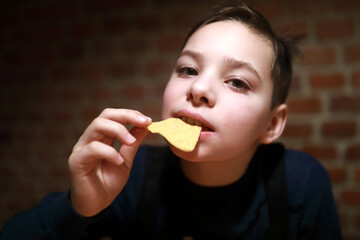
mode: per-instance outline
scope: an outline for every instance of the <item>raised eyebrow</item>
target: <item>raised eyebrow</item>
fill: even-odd
[[[254,74],[261,80],[261,78],[259,74],[254,67],[250,63],[242,61],[232,58],[226,58],[226,62],[233,68],[244,68],[248,70]]]

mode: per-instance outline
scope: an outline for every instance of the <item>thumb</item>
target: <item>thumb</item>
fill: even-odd
[[[133,127],[130,131],[130,134],[136,139],[135,142],[130,145],[122,144],[119,151],[120,155],[122,156],[124,160],[124,164],[126,164],[129,170],[130,169],[131,169],[134,157],[139,147],[149,132],[146,128]]]

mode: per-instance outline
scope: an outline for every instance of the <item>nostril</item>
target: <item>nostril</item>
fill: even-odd
[[[205,97],[201,97],[200,100],[201,101],[205,103],[208,103],[209,102],[207,98]]]

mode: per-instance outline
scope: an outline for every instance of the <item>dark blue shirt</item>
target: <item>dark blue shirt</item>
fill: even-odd
[[[255,154],[245,174],[236,182],[230,185],[222,187],[204,187],[193,184],[182,173],[179,166],[174,159],[169,159],[175,162],[170,168],[166,167],[167,176],[163,180],[163,185],[159,198],[159,206],[157,210],[156,235],[159,239],[182,239],[188,235],[195,239],[266,239],[266,234],[269,228],[268,206],[262,174],[262,166]],[[69,196],[70,192],[49,194],[34,208],[14,216],[7,224],[0,235],[0,239],[100,239],[104,237],[110,237],[114,239],[134,239],[135,233],[141,230],[141,226],[134,226],[134,221],[143,183],[147,158],[147,147],[141,147],[135,158],[130,178],[125,188],[108,208],[96,216],[89,218],[85,218],[77,214],[72,207]],[[341,239],[340,227],[330,181],[327,172],[318,162],[308,155],[298,151],[286,150],[284,157],[286,168],[287,205],[288,211],[288,239]]]

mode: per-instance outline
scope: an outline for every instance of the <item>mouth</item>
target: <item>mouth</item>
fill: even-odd
[[[187,116],[181,116],[180,119],[185,122],[191,125],[194,125],[199,126],[203,129],[200,131],[204,132],[202,131],[209,131],[213,132],[214,130],[208,126],[208,125],[203,122],[199,120],[194,119]]]

